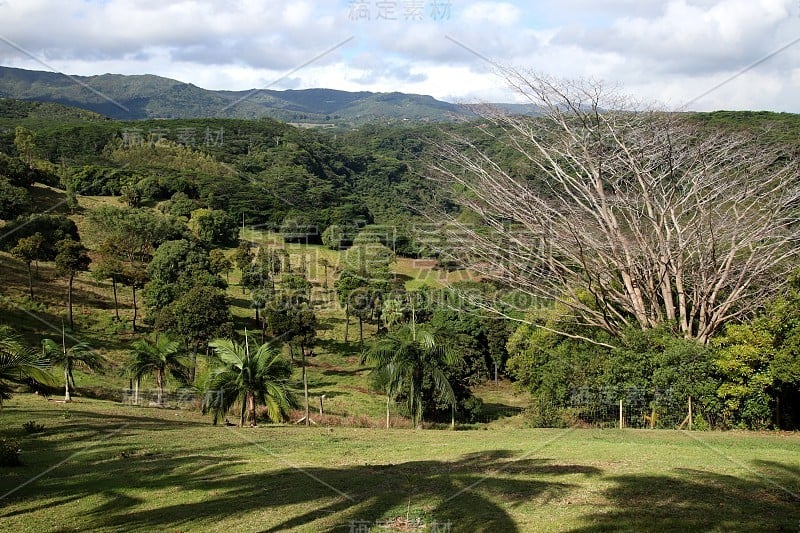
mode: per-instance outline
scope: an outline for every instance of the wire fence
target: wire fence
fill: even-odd
[[[565,401],[557,402],[535,399],[524,413],[527,424],[537,427],[570,427],[674,429],[679,428],[699,428],[705,426],[702,411],[692,398],[670,389],[664,390],[645,390],[632,388],[608,390],[586,389],[574,390]]]
[[[647,428],[673,429],[680,428],[703,429],[705,424],[701,406],[671,390],[644,391],[640,389],[606,390],[583,389],[571,391],[566,400],[557,402],[533,398],[526,407],[491,403],[468,412],[442,413],[432,423],[449,424],[453,415],[456,423],[462,425],[489,424],[506,419],[516,418],[515,427]],[[87,395],[118,401],[126,405],[179,409],[200,410],[204,395],[192,389],[165,390],[160,394],[155,388],[107,390],[102,394]],[[358,412],[358,409],[323,408],[320,396],[311,396],[310,403],[311,424],[327,426],[386,427],[387,416],[369,412]],[[388,406],[388,425],[394,428],[411,427],[404,404],[390,402]],[[304,409],[297,409],[291,413],[290,422],[303,423]]]

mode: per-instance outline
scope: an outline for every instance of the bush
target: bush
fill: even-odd
[[[36,422],[32,420],[23,424],[22,426],[26,433],[31,434],[44,432],[45,426]]]
[[[708,423],[705,418],[701,413],[697,413],[693,419],[693,429],[697,431],[707,431],[711,429]]]
[[[20,454],[21,450],[17,441],[10,439],[0,437],[0,466],[16,466],[21,465]]]
[[[475,396],[470,396],[463,401],[459,407],[458,416],[459,419],[467,423],[473,423],[479,421],[483,412],[483,401],[479,398]]]
[[[533,398],[531,405],[525,412],[525,418],[528,426],[536,428],[550,428],[567,427],[562,416],[562,409],[556,406],[551,402],[537,398]]]

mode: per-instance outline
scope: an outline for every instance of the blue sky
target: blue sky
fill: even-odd
[[[560,0],[556,1],[404,0],[329,1],[289,0],[0,0],[0,65],[84,75],[107,73],[157,74],[212,89],[293,88],[323,87],[347,90],[397,91],[427,94],[453,102],[517,101],[517,95],[506,87],[486,60],[558,77],[602,79],[641,100],[669,108],[712,109],[761,109],[800,112],[800,0]]]

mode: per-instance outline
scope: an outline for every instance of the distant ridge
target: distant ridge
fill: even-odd
[[[468,108],[435,99],[431,96],[399,93],[350,92],[328,89],[226,91],[206,90],[191,84],[153,75],[131,75],[105,74],[93,76],[68,76],[63,74],[6,67],[0,67],[0,97],[62,104],[79,108],[120,120],[134,120],[154,118],[241,118],[254,119],[268,117],[287,122],[352,125],[383,120],[391,121],[444,122],[463,119],[472,115]]]

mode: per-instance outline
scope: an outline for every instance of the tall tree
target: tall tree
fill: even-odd
[[[50,339],[43,339],[42,343],[43,353],[44,357],[50,360],[52,364],[63,367],[65,394],[64,401],[71,402],[71,393],[75,388],[75,382],[73,372],[74,368],[78,367],[82,367],[94,370],[102,369],[104,360],[100,355],[93,351],[89,345],[85,343],[80,343],[67,348],[64,330],[62,322],[62,336],[61,343],[57,343]]]
[[[197,353],[206,353],[209,339],[230,334],[233,328],[233,321],[228,300],[224,292],[218,288],[198,285],[193,287],[179,297],[167,310],[172,316],[168,330],[182,338],[190,355],[189,374],[189,381],[194,382]]]
[[[328,258],[324,257],[320,257],[317,261],[318,265],[323,267],[324,271],[323,286],[324,289],[328,289],[329,286],[328,281],[328,269],[334,266],[332,262]]]
[[[232,261],[226,257],[222,251],[218,249],[214,249],[209,252],[210,270],[213,273],[219,275],[224,273],[227,282],[229,279],[229,274],[233,267]]]
[[[227,212],[220,210],[213,210],[205,208],[200,208],[192,212],[188,225],[189,229],[193,232],[198,239],[208,246],[215,245],[226,245],[234,240],[238,230],[235,220],[229,216]]]
[[[344,227],[338,224],[331,224],[321,233],[321,240],[325,246],[333,250],[338,250],[342,248],[353,239],[347,235]]]
[[[309,398],[307,376],[307,363],[306,358],[316,339],[317,319],[316,315],[302,292],[290,292],[282,294],[271,302],[271,306],[265,313],[268,317],[273,335],[278,339],[289,345],[290,353],[294,353],[294,350],[299,349],[301,360],[301,368],[304,393],[305,417],[305,425],[310,425],[309,410]]]
[[[37,232],[28,237],[21,238],[15,247],[11,249],[11,253],[23,261],[26,265],[29,283],[29,296],[32,301],[34,299],[33,286],[33,275],[31,265],[41,257],[44,240],[42,234]]]
[[[352,271],[344,270],[334,284],[340,305],[344,307],[346,324],[345,323],[344,342],[348,342],[351,311],[351,294],[356,290],[366,285],[366,281]]]
[[[245,272],[250,266],[253,261],[254,256],[247,241],[241,240],[237,248],[232,257],[233,261],[238,269],[242,270],[242,280],[241,284],[242,288],[242,292],[244,295],[245,289],[244,278]]]
[[[587,323],[618,336],[631,325],[648,330],[672,322],[683,337],[706,341],[727,322],[748,314],[783,285],[800,252],[796,236],[796,209],[800,196],[795,157],[784,147],[727,131],[715,131],[684,115],[637,109],[633,101],[605,89],[601,84],[552,80],[534,74],[507,71],[507,80],[526,99],[539,107],[542,117],[491,114],[494,141],[517,153],[528,165],[523,173],[478,147],[479,142],[455,137],[440,146],[439,157],[431,163],[431,172],[453,187],[454,197],[464,208],[480,215],[478,227],[450,218],[442,228],[440,251],[490,279],[496,279],[533,297],[563,303]]]
[[[137,297],[138,291],[144,288],[147,280],[146,264],[135,261],[124,264],[120,277],[120,282],[124,285],[130,287],[132,291],[132,303],[133,309],[132,326],[132,330],[135,334],[137,330],[138,306]]]
[[[92,271],[93,277],[100,280],[110,279],[112,282],[112,290],[114,305],[115,318],[119,321],[119,306],[117,288],[117,284],[122,278],[124,273],[125,267],[124,263],[118,258],[112,246],[111,247],[107,241],[98,248],[98,258]]]
[[[350,299],[348,307],[350,312],[356,316],[358,320],[359,330],[359,345],[362,350],[364,346],[364,323],[370,321],[375,315],[380,316],[379,294],[371,284],[356,288],[350,294]]]
[[[446,348],[443,342],[434,331],[424,326],[417,326],[413,321],[405,324],[385,337],[376,340],[362,356],[362,363],[372,364],[376,371],[388,373],[387,391],[389,396],[405,393],[414,428],[421,428],[424,410],[423,379],[426,375],[430,376],[436,391],[454,408],[455,404],[455,395],[443,369],[445,365],[455,364],[458,360],[458,355]]]
[[[246,336],[244,346],[231,340],[221,339],[214,340],[210,344],[220,364],[212,370],[206,381],[202,410],[203,414],[212,413],[214,426],[223,418],[237,402],[241,406],[239,426],[244,426],[247,414],[250,414],[252,426],[256,426],[256,409],[258,405],[265,405],[267,414],[270,420],[276,422],[286,419],[294,402],[289,386],[291,371],[290,365],[281,357],[281,353],[268,344],[255,345],[251,348]]]
[[[35,148],[34,133],[23,126],[17,126],[15,130],[14,144],[19,154],[20,158],[28,167],[32,167],[35,154]]]
[[[104,262],[122,261],[122,269],[118,276],[112,277],[112,283],[116,280],[131,288],[133,300],[133,331],[136,332],[136,321],[138,317],[137,291],[143,288],[147,279],[146,268],[155,250],[163,243],[171,239],[175,239],[181,235],[181,226],[175,220],[155,213],[151,210],[145,210],[111,207],[100,207],[89,212],[88,217],[90,228],[95,234],[102,237],[102,243],[99,249]]]
[[[132,357],[128,367],[129,374],[137,381],[146,376],[151,375],[155,377],[157,392],[157,406],[164,407],[163,394],[166,380],[170,375],[184,382],[187,381],[188,375],[187,359],[181,354],[180,343],[170,340],[167,336],[155,334],[152,340],[141,339],[132,343]]]
[[[56,266],[59,273],[68,277],[68,316],[70,329],[74,331],[73,308],[72,298],[74,277],[79,272],[88,270],[88,267],[91,261],[87,253],[87,249],[79,242],[71,239],[65,239],[57,245],[58,252],[55,259]]]

